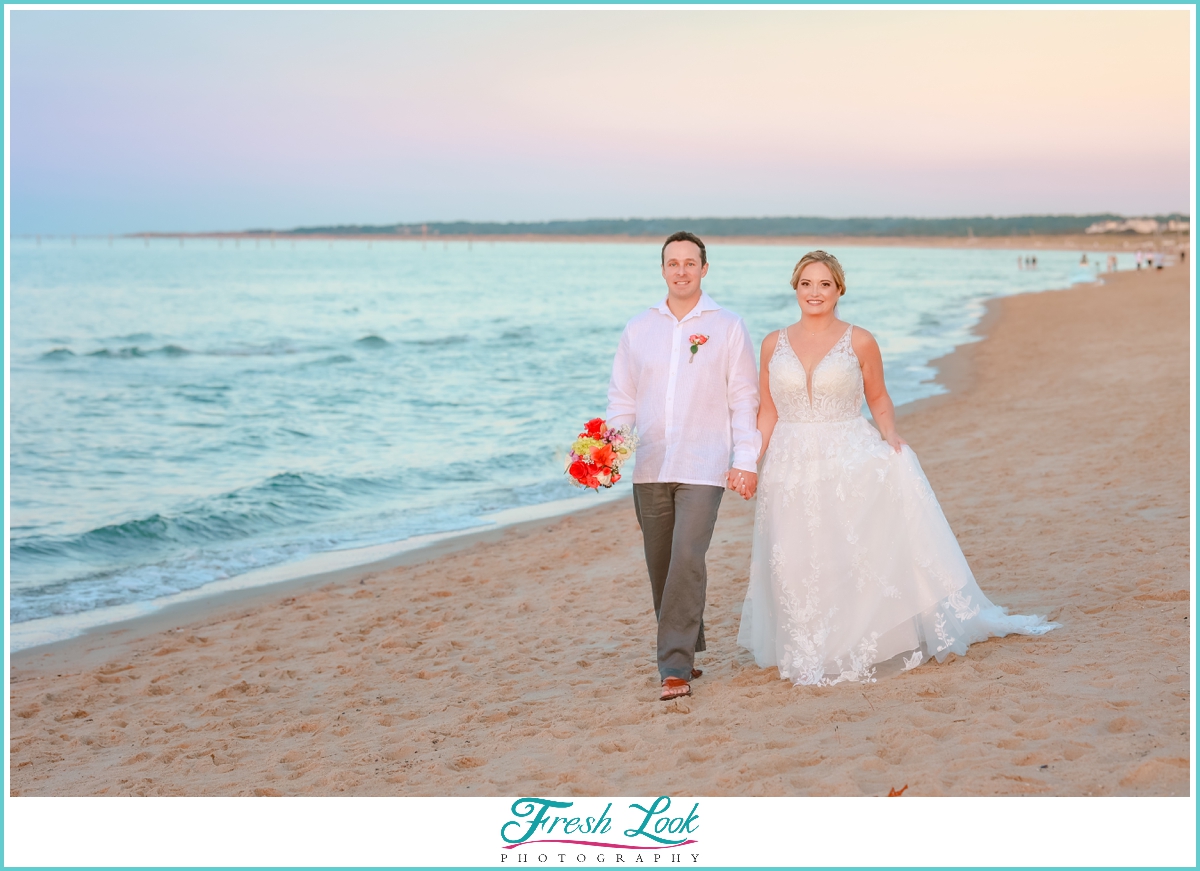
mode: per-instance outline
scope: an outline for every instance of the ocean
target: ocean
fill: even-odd
[[[485,526],[528,509],[561,510],[629,493],[628,482],[599,495],[573,489],[562,470],[567,447],[586,419],[604,414],[609,367],[624,323],[664,296],[656,243],[262,240],[20,239],[11,240],[9,316],[10,475],[9,479],[10,643],[14,650],[153,608],[167,596],[198,595],[265,568],[302,573],[314,555],[389,544]],[[848,288],[840,316],[873,331],[882,347],[889,389],[897,405],[940,392],[930,362],[968,340],[988,298],[1063,287],[1095,277],[1074,252],[1037,251],[1038,270],[1021,270],[1014,251],[844,246],[831,248],[846,268]],[[786,245],[712,245],[706,292],[744,318],[755,342],[798,316],[789,273],[803,251]]]

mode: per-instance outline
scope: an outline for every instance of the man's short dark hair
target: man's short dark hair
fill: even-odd
[[[700,253],[701,265],[704,266],[707,262],[705,245],[699,237],[692,233],[685,231],[678,231],[669,236],[663,244],[660,259],[661,263],[665,266],[665,249],[669,244],[679,241],[687,241],[696,245],[699,249]]]

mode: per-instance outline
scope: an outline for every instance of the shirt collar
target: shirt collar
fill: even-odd
[[[721,308],[707,293],[702,290],[699,301],[693,309],[678,322],[684,321],[693,317],[698,317],[702,312],[720,310]],[[670,310],[667,304],[667,298],[664,298],[655,308],[662,313],[674,319],[674,315]]]

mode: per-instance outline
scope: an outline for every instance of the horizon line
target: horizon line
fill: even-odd
[[[1165,213],[1129,215],[1114,212],[1092,213],[1027,213],[1009,216],[981,215],[926,217],[895,215],[835,217],[790,215],[621,218],[546,219],[540,220],[436,220],[384,223],[343,223],[295,226],[287,229],[256,228],[186,232],[144,231],[122,234],[128,236],[302,235],[323,233],[342,234],[348,233],[416,235],[415,231],[428,232],[453,228],[457,232],[472,232],[470,228],[487,228],[502,235],[518,231],[551,235],[570,235],[569,230],[585,231],[587,235],[656,235],[662,232],[661,223],[729,224],[730,235],[743,235],[737,230],[754,230],[753,235],[774,235],[763,231],[762,224],[776,222],[811,222],[820,226],[820,232],[843,234],[855,224],[859,232],[849,235],[897,235],[893,233],[862,233],[863,229],[886,229],[861,225],[894,224],[889,229],[894,231],[908,225],[907,229],[970,222],[999,225],[1014,231],[1019,222],[1054,222],[1062,226],[1021,227],[1045,234],[1063,234],[1083,232],[1087,226],[1071,226],[1078,224],[1090,225],[1102,221],[1190,221],[1190,215],[1180,210]],[[799,226],[780,235],[808,235],[819,230],[814,226],[801,233]],[[618,227],[642,230],[635,234],[617,232]],[[722,235],[710,229],[710,235]]]

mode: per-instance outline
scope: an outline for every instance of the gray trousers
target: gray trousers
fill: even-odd
[[[658,626],[657,655],[660,678],[674,677],[690,680],[695,652],[705,650],[703,623],[707,579],[705,557],[713,532],[724,487],[676,483],[634,483],[633,490],[635,511],[643,534],[645,554]]]

